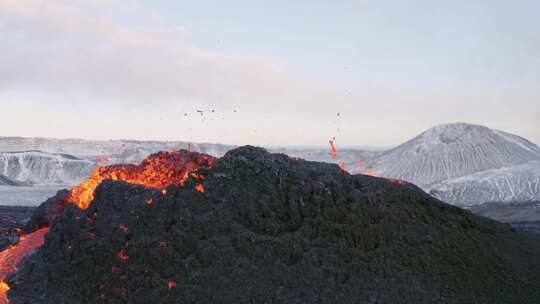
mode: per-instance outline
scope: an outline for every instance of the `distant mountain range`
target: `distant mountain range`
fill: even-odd
[[[70,155],[48,153],[40,151],[26,151],[22,152],[0,152],[0,174],[4,177],[0,179],[0,183],[7,185],[29,185],[33,184],[42,185],[73,185],[79,183],[89,176],[94,166],[93,162],[87,160],[83,160]]]
[[[429,193],[442,200],[456,205],[467,206],[490,202],[524,202],[540,200],[540,147],[519,136],[477,125],[460,123],[437,126],[426,131],[414,138],[369,160],[364,167],[360,168],[357,172],[373,172],[380,176],[404,179],[419,186]]]
[[[404,179],[419,186],[428,193],[444,201],[461,206],[471,206],[489,202],[508,203],[540,201],[540,148],[523,137],[473,124],[457,123],[437,126],[394,148],[384,151],[353,149],[338,149],[338,158],[332,158],[328,148],[270,148],[269,151],[283,153],[308,160],[330,162],[342,164],[352,173],[367,173],[385,177]],[[0,174],[12,181],[39,184],[76,184],[86,177],[96,165],[119,163],[138,163],[151,153],[184,149],[201,152],[220,157],[235,146],[219,144],[202,143],[118,140],[104,141],[73,139],[64,139],[0,137],[0,160]]]
[[[184,149],[220,157],[236,146],[210,143],[195,143],[179,141],[150,141],[116,140],[105,141],[73,139],[32,138],[14,137],[0,137],[0,174],[4,174],[12,180],[28,182],[39,184],[62,183],[70,185],[89,175],[93,166],[120,163],[139,163],[150,154],[160,151],[170,151]],[[319,148],[307,148],[297,147],[277,148],[273,147],[267,150],[277,153],[284,153],[294,157],[300,157],[308,160],[338,163],[352,162],[361,159],[369,159],[379,154],[381,150],[340,149],[338,159],[331,158],[329,147]],[[85,168],[73,168],[72,176],[68,179],[56,177],[65,175],[68,168],[61,165],[64,161],[58,159],[58,156],[70,161],[70,164],[79,163]],[[45,164],[38,165],[41,161]]]
[[[183,149],[200,152],[217,156],[221,156],[235,146],[230,145],[203,143],[194,143],[178,141],[146,141],[124,140],[111,140],[107,141],[74,139],[35,138],[13,137],[0,137],[0,151],[5,152],[9,152],[37,150],[49,153],[56,153],[73,155],[79,158],[100,163],[138,163],[150,154],[160,151],[169,151]]]

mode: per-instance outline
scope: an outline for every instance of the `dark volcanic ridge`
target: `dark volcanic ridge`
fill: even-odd
[[[336,165],[292,159],[282,154],[270,154],[262,149],[247,146],[235,149],[216,161],[212,169],[199,169],[197,174],[207,177],[203,180],[188,179],[183,187],[171,186],[164,192],[108,179],[97,188],[94,201],[87,210],[69,204],[52,218],[44,218],[37,213],[27,227],[30,231],[45,223],[52,222],[45,244],[21,263],[17,272],[8,277],[9,297],[12,304],[31,303],[365,303],[532,303],[540,300],[540,236],[511,228],[434,199],[415,186],[397,181],[345,173]],[[47,214],[46,208],[57,212],[60,205],[54,197],[40,212]],[[201,183],[204,191],[195,189]]]

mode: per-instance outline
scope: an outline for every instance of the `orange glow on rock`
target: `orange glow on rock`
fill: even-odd
[[[148,157],[139,165],[115,165],[99,167],[94,170],[90,178],[70,190],[70,196],[68,200],[82,209],[87,209],[94,197],[95,190],[105,179],[120,180],[133,184],[136,184],[161,189],[163,194],[167,194],[165,188],[170,185],[174,185],[183,186],[188,178],[189,174],[199,168],[209,168],[213,165],[215,158],[208,155],[183,151],[177,151],[173,152],[159,152]]]
[[[125,261],[129,259],[129,258],[128,254],[127,256],[124,249],[123,248],[117,253],[117,257],[121,260]]]
[[[7,297],[7,293],[10,289],[10,288],[5,282],[1,281],[0,282],[0,302],[1,304],[5,304],[9,303],[9,301]]]
[[[191,175],[194,179],[205,179],[205,177],[201,174],[198,172],[192,172]]]
[[[123,233],[128,233],[129,230],[127,225],[120,225],[119,228]]]
[[[203,184],[198,184],[195,186],[195,190],[198,192],[203,193],[205,192],[205,188]]]
[[[171,185],[184,186],[191,172],[196,180],[205,178],[195,171],[199,168],[211,168],[215,160],[212,156],[184,151],[175,151],[173,152],[160,152],[147,157],[140,165],[118,165],[104,166],[96,168],[88,179],[79,185],[71,189],[68,201],[85,210],[94,199],[95,190],[105,179],[120,180],[133,184],[141,185],[151,188],[161,189],[163,195],[167,193],[165,188]],[[6,293],[11,288],[3,281],[9,274],[16,271],[16,267],[21,259],[42,245],[48,228],[43,228],[34,232],[21,236],[18,244],[9,247],[0,253],[0,304],[9,304]],[[130,259],[123,247],[117,254],[117,258],[124,261]],[[125,225],[118,227],[122,232],[127,233],[129,228]],[[198,192],[204,192],[204,187],[201,183],[196,186]],[[145,204],[152,205],[154,199],[148,198]],[[168,288],[175,288],[177,283],[171,282]],[[92,222],[95,218],[96,214],[89,217]],[[89,231],[90,234],[95,235],[95,231]]]
[[[18,243],[9,247],[0,253],[0,303],[5,304],[9,303],[6,293],[10,288],[4,281],[8,275],[17,270],[17,265],[22,258],[33,252],[33,251],[44,243],[45,235],[48,231],[48,228],[43,228],[34,232],[21,236]]]

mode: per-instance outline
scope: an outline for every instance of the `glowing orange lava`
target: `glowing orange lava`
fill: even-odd
[[[187,151],[175,151],[173,152],[160,152],[147,157],[140,165],[115,165],[98,167],[93,172],[90,178],[70,190],[69,202],[76,204],[79,208],[86,209],[94,198],[95,189],[106,179],[121,180],[133,184],[143,185],[149,187],[161,189],[163,194],[167,194],[165,188],[171,185],[183,186],[192,172],[195,179],[204,179],[203,175],[193,172],[199,168],[211,168],[216,158],[211,156]],[[3,280],[10,274],[15,271],[19,261],[44,243],[44,237],[49,228],[43,228],[34,232],[21,236],[19,243],[8,248],[0,253],[0,304],[10,303],[6,295],[10,288]],[[125,261],[129,259],[124,247],[116,254],[119,259]],[[128,232],[128,226],[122,225],[118,228],[124,233]],[[204,192],[203,184],[197,184],[196,191]],[[153,200],[150,198],[145,202],[149,205],[153,204]]]
[[[183,186],[188,178],[190,172],[194,171],[199,168],[211,168],[215,159],[211,156],[183,151],[175,151],[173,152],[159,152],[148,157],[139,165],[115,165],[99,167],[94,170],[90,178],[70,190],[70,196],[68,200],[82,209],[86,209],[93,199],[95,190],[99,184],[106,179],[121,180],[132,184],[136,184],[154,188],[163,189],[170,185],[174,185]]]
[[[6,293],[10,288],[4,281],[9,274],[17,270],[17,265],[21,259],[32,252],[44,243],[45,235],[48,231],[48,228],[43,228],[31,233],[27,234],[20,237],[19,243],[16,244],[9,247],[0,253],[0,303],[5,304],[9,303]]]
[[[0,284],[0,303],[5,304],[9,303],[9,301],[7,298],[7,293],[10,289],[10,288],[5,282],[1,281]]]
[[[197,192],[204,193],[205,191],[204,185],[202,184],[197,184],[195,187],[195,189]]]
[[[332,158],[333,159],[337,159],[337,150],[335,145],[335,141],[336,141],[335,137],[334,137],[329,140],[330,147],[331,149],[330,154]]]

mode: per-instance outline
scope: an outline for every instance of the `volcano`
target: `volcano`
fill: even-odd
[[[173,152],[160,152],[149,156],[139,165],[115,165],[99,167],[95,169],[90,177],[84,182],[68,191],[67,190],[59,191],[56,196],[49,199],[36,210],[24,228],[24,232],[16,245],[10,245],[6,250],[4,245],[0,249],[4,249],[0,254],[0,304],[9,303],[6,293],[11,289],[4,281],[7,275],[15,271],[20,260],[43,244],[45,235],[54,219],[64,213],[68,205],[73,204],[82,209],[87,209],[94,197],[95,188],[105,179],[120,180],[149,188],[160,189],[165,193],[164,188],[170,185],[183,186],[190,173],[198,168],[209,168],[215,159],[209,155],[184,151],[175,151]],[[193,174],[197,179],[203,176]],[[7,241],[3,237],[2,242]]]
[[[531,303],[540,299],[540,236],[512,228],[434,199],[414,185],[398,180],[348,174],[337,165],[293,159],[283,154],[270,154],[263,149],[248,146],[235,149],[218,159],[184,150],[173,156],[155,156],[160,161],[147,161],[138,166],[99,168],[87,182],[69,191],[62,192],[39,207],[25,229],[27,235],[49,229],[44,244],[18,264],[17,270],[9,274],[4,283],[10,303],[332,303]]]

